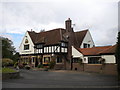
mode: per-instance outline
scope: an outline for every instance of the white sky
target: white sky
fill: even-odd
[[[1,14],[0,15],[0,33],[14,33],[18,35],[19,34],[25,34],[26,30],[28,30],[32,29],[36,31],[40,31],[41,29],[50,30],[56,28],[64,28],[64,23],[66,19],[71,18],[73,22],[74,25],[75,23],[74,31],[78,31],[86,29],[89,29],[92,35],[94,41],[96,45],[112,45],[116,43],[116,40],[118,28],[118,1],[120,0],[2,0],[2,3],[0,3],[0,13],[3,13]],[[14,38],[16,37],[11,37]]]

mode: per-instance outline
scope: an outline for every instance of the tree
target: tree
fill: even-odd
[[[17,59],[15,58],[16,56],[15,52],[16,53],[14,45],[13,47],[13,42],[7,38],[1,37],[0,36],[0,40],[2,40],[2,58],[9,58],[13,60]]]
[[[13,60],[12,60],[8,58],[3,58],[2,61],[2,67],[9,66],[9,65],[13,65]]]
[[[13,59],[14,63],[18,61],[19,57],[19,52],[17,52],[13,55]]]
[[[115,56],[116,56],[117,67],[118,73],[118,79],[120,82],[120,30],[118,33],[118,37],[117,40],[118,38],[117,44]]]

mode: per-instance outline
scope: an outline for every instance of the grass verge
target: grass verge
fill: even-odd
[[[16,72],[16,70],[9,68],[2,68],[2,73],[9,73]]]

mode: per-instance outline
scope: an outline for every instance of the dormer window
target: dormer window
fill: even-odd
[[[64,44],[62,41],[61,46],[65,46],[65,42]]]
[[[61,42],[61,46],[63,47],[67,47],[67,43],[63,42]]]
[[[24,46],[24,50],[29,50],[29,44],[25,45]]]

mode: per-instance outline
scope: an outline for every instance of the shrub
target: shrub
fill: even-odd
[[[29,65],[25,65],[25,69],[29,70],[30,68],[30,66]]]
[[[23,63],[23,66],[26,66],[27,64],[28,63]]]
[[[12,60],[8,58],[3,58],[2,61],[2,67],[13,65],[13,60]]]
[[[53,69],[56,63],[54,62],[56,61],[50,61],[49,66],[50,69]]]
[[[39,68],[43,68],[43,65],[38,64],[40,65],[36,66]]]
[[[14,65],[14,68],[16,68],[18,64],[18,63],[17,61]]]
[[[20,64],[18,65],[20,69],[23,69],[24,68],[23,64]]]

